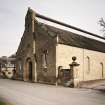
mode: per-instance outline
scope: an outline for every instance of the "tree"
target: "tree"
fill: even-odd
[[[101,30],[104,34],[103,35],[105,38],[105,20],[102,18],[100,18],[99,23],[102,28],[102,30]]]

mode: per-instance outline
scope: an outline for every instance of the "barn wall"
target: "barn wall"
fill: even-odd
[[[79,69],[78,76],[79,81],[85,81],[92,80],[101,79],[105,78],[105,53],[100,52],[96,51],[89,50],[80,48],[78,48],[66,45],[60,44],[59,43],[56,47],[56,69],[57,71],[59,66],[63,66],[64,70],[65,69],[71,68],[69,66],[70,63],[72,63],[72,57],[74,56],[78,57],[77,58],[76,62],[80,64],[80,66],[78,66],[78,71]],[[102,75],[102,68],[103,70],[103,78]],[[102,62],[103,64],[103,69],[102,66]],[[87,60],[89,57],[89,61]],[[88,67],[89,66],[91,67]]]

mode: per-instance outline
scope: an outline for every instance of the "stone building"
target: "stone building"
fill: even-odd
[[[92,39],[73,33],[65,30],[59,29],[49,25],[37,21],[36,15],[34,11],[30,9],[28,9],[25,19],[25,29],[22,38],[16,54],[16,74],[17,74],[16,78],[21,80],[28,81],[44,83],[55,84],[62,84],[68,81],[70,82],[72,79],[73,85],[77,84],[76,86],[80,84],[81,82],[86,81],[97,80],[104,79],[105,77],[105,43]],[[74,55],[77,59],[76,62],[81,65],[73,67],[73,71],[71,66],[71,68],[70,69],[70,65],[72,62],[72,57],[74,57]]]

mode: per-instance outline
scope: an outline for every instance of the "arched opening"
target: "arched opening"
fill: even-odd
[[[103,62],[99,63],[101,64],[101,68],[102,74],[102,80],[104,77],[104,69]]]
[[[33,77],[32,75],[33,71],[33,67],[32,63],[31,58],[27,58],[26,63],[26,74],[25,72],[26,76],[26,80],[31,81],[32,81]]]
[[[90,72],[90,57],[89,56],[85,57],[87,58],[86,61],[87,59],[86,63],[87,61],[87,74],[91,73]]]
[[[21,79],[22,81],[23,77],[23,70],[22,59],[20,57],[18,60],[18,72],[17,70],[19,79]]]

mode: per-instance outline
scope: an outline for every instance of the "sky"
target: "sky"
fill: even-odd
[[[104,14],[105,8],[105,0],[0,0],[0,56],[9,56],[17,51],[20,41],[24,31],[25,18],[26,12],[27,14],[28,7],[32,8],[34,11],[38,13],[49,17],[66,23],[77,27],[102,36],[104,34],[100,31],[101,29],[101,28],[98,23],[98,22],[101,17],[105,18],[105,12]]]

